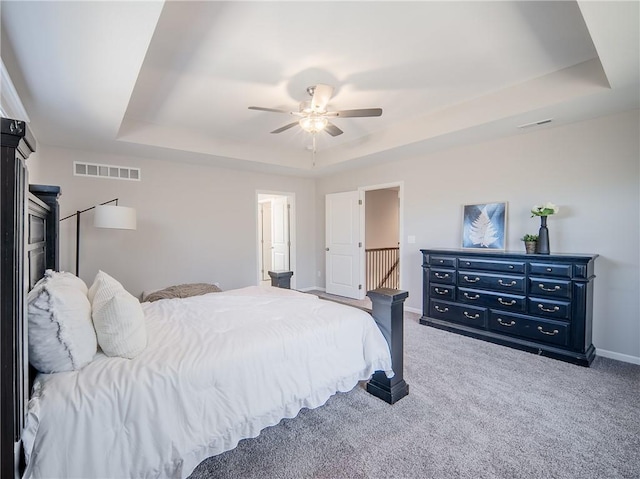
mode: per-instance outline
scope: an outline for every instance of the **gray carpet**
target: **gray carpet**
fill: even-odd
[[[335,395],[323,406],[314,410],[304,410],[296,417],[264,430],[259,437],[242,441],[235,450],[204,460],[192,474],[191,479],[216,478],[578,478],[638,478],[640,469],[640,367],[597,357],[591,368],[585,368],[419,325],[416,314],[407,313],[405,320],[405,378],[410,387],[410,394],[392,406],[370,395],[360,386],[348,393]]]

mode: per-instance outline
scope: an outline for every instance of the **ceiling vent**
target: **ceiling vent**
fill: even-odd
[[[552,122],[552,118],[548,118],[550,119],[541,120],[521,125],[520,125],[516,128],[524,129],[532,127],[538,126]]]
[[[138,168],[125,167],[113,165],[98,164],[79,162],[74,162],[73,166],[74,170],[74,176],[80,176],[134,181],[141,181],[141,170]]]

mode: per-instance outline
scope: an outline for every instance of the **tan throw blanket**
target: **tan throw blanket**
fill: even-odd
[[[192,283],[190,284],[184,284],[172,286],[150,293],[145,299],[145,301],[152,302],[163,299],[184,298],[206,294],[208,293],[221,292],[221,289],[215,285],[206,283]]]

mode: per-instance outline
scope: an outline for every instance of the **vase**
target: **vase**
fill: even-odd
[[[540,216],[541,224],[539,231],[537,243],[535,252],[538,254],[550,254],[549,241],[549,235],[547,225],[547,216]]]
[[[525,250],[527,254],[532,254],[536,252],[536,249],[537,241],[525,241]]]

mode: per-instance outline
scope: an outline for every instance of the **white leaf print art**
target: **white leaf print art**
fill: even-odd
[[[480,247],[489,247],[498,240],[498,233],[496,229],[493,225],[487,211],[486,205],[480,212],[476,219],[472,222],[469,233],[469,240],[475,245],[480,245]]]
[[[495,203],[480,203],[464,205],[463,210],[462,233],[462,248],[504,250],[505,246],[507,202],[497,202]]]

